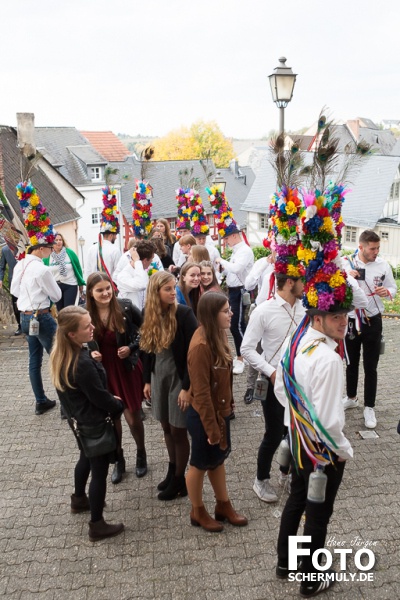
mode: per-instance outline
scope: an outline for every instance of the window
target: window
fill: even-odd
[[[268,228],[268,215],[266,214],[259,214],[259,229],[263,230],[267,230]]]
[[[355,243],[357,242],[357,228],[353,227],[346,227],[345,236],[345,240],[346,242]]]
[[[395,198],[399,197],[399,193],[400,183],[399,181],[394,184],[394,196]]]
[[[390,194],[390,198],[393,198],[394,196],[394,188],[395,184],[394,183],[391,185]]]
[[[381,232],[381,237],[382,241],[388,241],[389,239],[389,233],[387,232]]]
[[[176,226],[176,222],[175,219],[169,219],[169,223],[170,227],[171,230],[175,230]]]
[[[214,215],[210,214],[212,215],[208,215],[208,221],[210,226],[214,226]]]
[[[101,208],[92,208],[91,211],[91,224],[94,225],[99,225],[100,223]]]
[[[90,176],[92,181],[100,180],[101,178],[101,168],[99,167],[91,167],[90,170]]]

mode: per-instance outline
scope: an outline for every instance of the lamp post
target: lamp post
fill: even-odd
[[[273,99],[280,111],[279,134],[284,134],[284,110],[292,98],[295,83],[297,75],[293,73],[291,68],[286,66],[286,58],[284,57],[279,58],[280,65],[274,69],[274,73],[269,76],[270,85]]]
[[[79,245],[81,249],[81,256],[82,264],[82,268],[84,268],[84,261],[83,248],[85,244],[86,240],[82,237],[84,236],[80,236],[78,240]]]

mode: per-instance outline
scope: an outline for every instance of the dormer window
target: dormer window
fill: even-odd
[[[90,176],[92,182],[98,181],[102,179],[102,176],[101,167],[91,167],[89,172]]]

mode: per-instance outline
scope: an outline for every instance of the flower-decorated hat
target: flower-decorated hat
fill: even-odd
[[[116,193],[116,189],[110,188],[110,186],[105,186],[107,187],[102,188],[103,198],[102,198],[104,207],[101,213],[100,233],[104,233],[108,232],[118,234],[120,230],[118,216]]]
[[[210,203],[213,207],[214,218],[218,233],[221,237],[226,237],[232,234],[241,232],[234,218],[232,210],[226,198],[225,193],[217,185],[210,188],[206,188],[206,192],[208,193]]]
[[[17,193],[20,202],[20,206],[24,219],[24,225],[27,231],[30,243],[30,249],[41,247],[52,247],[55,238],[55,234],[50,219],[46,210],[42,204],[36,190],[33,186],[30,180],[19,183],[16,187]]]
[[[133,194],[132,212],[133,218],[133,225],[135,236],[140,237],[146,237],[150,234],[152,229],[151,214],[151,209],[152,205],[151,201],[152,195],[152,188],[148,182],[144,180],[137,180],[135,192]]]
[[[191,232],[194,237],[201,235],[208,235],[209,231],[209,226],[208,221],[200,195],[197,191],[193,190],[194,194],[191,200],[191,209],[190,220]]]
[[[301,218],[301,245],[298,250],[298,256],[305,268],[305,282],[303,303],[310,314],[330,312],[348,312],[352,307],[353,293],[345,272],[341,267],[341,260],[339,255],[340,241],[341,218],[338,203],[343,201],[345,188],[339,189],[337,194],[329,193],[329,188],[326,194],[322,194],[319,190],[311,191],[304,190],[302,193],[305,209]]]
[[[303,267],[298,256],[298,251],[300,244],[300,239],[299,235],[300,227],[300,216],[302,209],[302,201],[297,189],[283,185],[271,198],[271,202],[269,210],[270,219],[270,238],[269,245],[273,244],[276,254],[275,273],[278,274],[296,278],[301,277],[304,273]]]
[[[177,210],[178,216],[176,224],[176,231],[179,232],[189,231],[190,229],[191,202],[192,197],[194,196],[195,190],[188,188],[182,188],[182,187],[176,190]]]

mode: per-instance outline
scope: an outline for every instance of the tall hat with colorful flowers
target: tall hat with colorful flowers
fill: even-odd
[[[20,206],[24,220],[24,225],[27,231],[30,243],[30,250],[40,247],[52,247],[55,238],[55,234],[50,219],[46,210],[42,204],[36,190],[30,180],[19,183],[16,187],[17,195],[20,202]]]
[[[214,220],[218,233],[222,238],[240,231],[237,223],[234,218],[232,210],[228,202],[224,190],[223,192],[217,184],[209,188],[205,188],[208,194],[210,203],[213,208]]]
[[[141,238],[148,237],[152,230],[151,213],[151,209],[152,205],[151,201],[152,197],[152,188],[148,182],[144,180],[136,180],[136,186],[135,191],[133,194],[132,213],[133,219],[133,225],[135,236]]]
[[[110,187],[111,186],[107,186],[102,189],[103,196],[102,198],[104,207],[101,213],[100,233],[104,233],[108,232],[118,234],[120,230],[118,215],[117,205],[116,190]]]
[[[194,189],[181,187],[176,190],[177,212],[176,233],[185,233],[186,231],[190,232],[190,218],[192,209],[191,205],[192,199],[195,193]]]
[[[208,235],[209,231],[209,226],[207,217],[205,212],[203,203],[199,193],[195,190],[193,190],[194,193],[191,199],[191,209],[190,220],[191,232],[194,237],[201,235]]]

